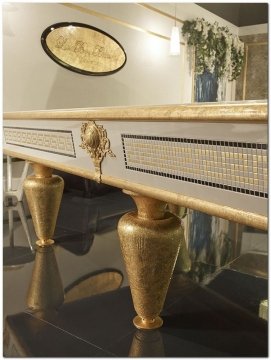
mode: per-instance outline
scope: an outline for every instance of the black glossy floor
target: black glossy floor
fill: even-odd
[[[258,317],[252,303],[246,303],[248,290],[251,299],[267,297],[267,282],[261,279],[249,278],[230,268],[223,270],[207,287],[200,286],[182,274],[174,274],[163,311],[164,327],[155,331],[139,331],[134,328],[132,320],[135,315],[127,279],[120,251],[116,229],[117,222],[121,214],[134,207],[132,199],[118,191],[103,191],[90,198],[82,196],[82,192],[68,192],[64,194],[55,234],[56,245],[55,252],[64,288],[67,296],[65,302],[57,312],[52,311],[45,314],[32,313],[26,309],[26,296],[30,281],[34,260],[26,235],[16,211],[14,211],[14,236],[11,238],[7,218],[7,208],[4,208],[4,274],[3,278],[4,346],[4,355],[10,357],[136,357],[258,357],[267,356],[267,323]],[[31,220],[26,208],[26,216],[33,245],[35,237]],[[251,292],[251,285],[256,291]]]

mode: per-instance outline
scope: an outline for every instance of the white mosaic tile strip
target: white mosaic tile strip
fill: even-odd
[[[131,170],[143,172],[179,180],[192,182],[198,184],[215,187],[262,197],[267,197],[267,188],[268,184],[267,171],[267,144],[248,143],[240,142],[205,140],[179,138],[175,138],[122,134],[122,142],[126,168]]]
[[[29,148],[67,156],[72,157],[76,157],[73,140],[72,133],[71,131],[61,130],[34,129],[29,128],[13,127],[3,127],[4,133],[5,142],[9,144]]]

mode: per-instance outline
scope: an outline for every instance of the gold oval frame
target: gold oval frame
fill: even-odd
[[[63,67],[70,70],[84,75],[101,76],[113,74],[123,68],[127,60],[127,57],[123,47],[117,40],[107,33],[99,29],[89,25],[75,22],[62,22],[50,26],[45,29],[41,36],[41,43],[44,50],[51,59]]]

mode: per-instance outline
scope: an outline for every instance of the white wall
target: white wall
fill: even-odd
[[[238,32],[239,36],[254,35],[259,34],[263,34],[268,33],[268,24],[257,24],[259,25],[246,26],[240,27]]]
[[[49,3],[12,3],[3,7],[3,107],[5,111],[102,106],[127,105],[141,105],[183,103],[191,102],[192,86],[192,79],[186,52],[186,46],[181,46],[182,57],[169,57],[169,41],[160,38],[147,33],[138,31],[119,23],[70,8],[63,4]],[[112,75],[100,77],[87,76],[72,72],[58,65],[47,56],[41,46],[40,39],[42,32],[50,25],[64,21],[74,21],[89,24],[107,32],[119,41],[125,49],[127,56],[127,62],[124,68]],[[75,4],[87,9],[94,10],[126,23],[134,25],[146,30],[155,32],[169,37],[173,20],[165,16],[134,3],[118,3],[98,3]],[[177,5],[177,17],[183,20],[198,17],[203,17],[211,22],[217,21],[222,25],[227,25],[232,33],[238,33],[238,28],[194,4],[185,3]],[[174,4],[150,4],[165,12],[174,14]],[[227,99],[232,99],[232,83],[227,90]]]

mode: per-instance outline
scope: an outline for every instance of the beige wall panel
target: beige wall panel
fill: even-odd
[[[241,39],[245,42],[246,48],[246,52],[245,63],[244,68],[241,74],[236,83],[236,100],[253,100],[268,99],[268,36],[265,32],[264,34],[258,34],[242,36]]]

